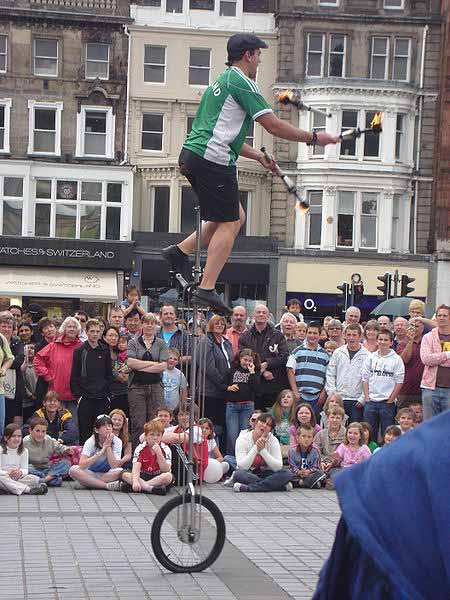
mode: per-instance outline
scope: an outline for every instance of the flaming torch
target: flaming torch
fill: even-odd
[[[300,197],[298,190],[295,184],[281,169],[277,163],[275,163],[278,177],[279,176],[284,184],[289,194],[293,194],[296,199],[296,203],[295,208],[299,211],[301,215],[305,215],[309,212],[310,206],[305,200]],[[273,157],[267,153],[265,147],[262,147],[261,150],[264,154],[265,158],[269,161],[273,160]]]
[[[376,112],[370,124],[370,127],[362,130],[359,127],[343,131],[339,136],[342,141],[346,140],[359,138],[363,134],[368,133],[372,133],[378,135],[382,132],[382,121],[384,113],[382,112]]]
[[[293,90],[285,89],[279,91],[278,96],[278,101],[283,104],[291,104],[295,106],[300,110],[304,110],[308,111],[325,116],[326,117],[331,117],[331,113],[326,112],[306,104],[300,100],[300,99]]]

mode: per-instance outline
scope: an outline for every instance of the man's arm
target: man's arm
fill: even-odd
[[[295,378],[294,370],[292,368],[288,367],[287,368],[287,375],[290,386],[296,400],[300,400],[300,395]]]
[[[309,143],[313,142],[313,133],[302,130],[285,121],[278,118],[273,112],[269,112],[262,115],[256,119],[266,131],[274,136],[290,141]],[[340,138],[323,131],[317,133],[317,144],[322,146],[333,143],[338,143]]]

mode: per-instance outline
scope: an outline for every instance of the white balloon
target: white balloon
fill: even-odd
[[[209,458],[207,467],[204,474],[204,481],[207,483],[215,483],[219,481],[222,477],[224,473],[223,468],[221,463],[215,459]]]

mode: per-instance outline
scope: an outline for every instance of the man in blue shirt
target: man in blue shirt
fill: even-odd
[[[180,354],[179,363],[181,368],[184,369],[185,365],[190,362],[191,343],[191,339],[187,331],[182,329],[176,325],[176,310],[173,305],[167,304],[168,305],[163,305],[160,311],[160,318],[161,326],[156,335],[165,341],[169,348],[176,348]]]

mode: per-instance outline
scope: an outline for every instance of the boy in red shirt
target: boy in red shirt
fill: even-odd
[[[172,483],[171,462],[171,450],[161,441],[164,431],[164,424],[157,418],[145,423],[144,430],[145,441],[136,448],[133,458],[133,463],[132,472],[124,472],[121,479],[127,484],[122,487],[122,491],[145,492],[164,496],[167,492],[167,488]]]

